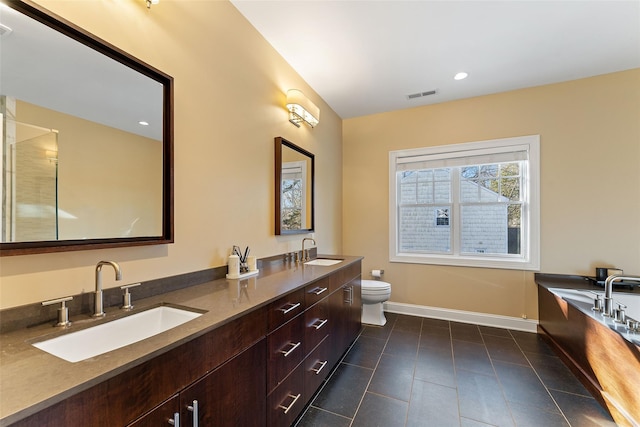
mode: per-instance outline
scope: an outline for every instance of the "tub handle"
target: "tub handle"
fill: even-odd
[[[603,308],[602,301],[602,295],[598,293],[591,291],[588,292],[592,294],[596,297],[594,297],[592,310],[598,312],[602,312]]]
[[[626,314],[625,310],[627,306],[621,303],[616,302],[617,306],[618,306],[614,313],[614,320],[616,323],[620,323],[625,324],[626,322]]]

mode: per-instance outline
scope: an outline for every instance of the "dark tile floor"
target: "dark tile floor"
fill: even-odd
[[[565,426],[616,426],[613,421],[547,345],[536,334],[439,320],[387,313],[388,323],[383,327],[365,326],[359,337],[298,422],[297,427],[351,427],[453,426],[470,427],[493,426],[523,426],[542,427]]]

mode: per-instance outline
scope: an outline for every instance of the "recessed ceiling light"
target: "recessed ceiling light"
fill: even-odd
[[[455,80],[460,80],[464,79],[469,76],[468,75],[466,72],[458,72],[454,77]]]
[[[138,121],[139,125],[144,126],[148,126],[149,124],[148,122],[144,121],[139,121],[139,123]]]

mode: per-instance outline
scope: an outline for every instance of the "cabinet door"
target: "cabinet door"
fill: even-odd
[[[179,395],[175,395],[153,410],[127,426],[130,427],[154,427],[167,426],[171,425],[170,420],[175,420],[175,414],[179,412]]]
[[[348,308],[349,292],[346,286],[343,286],[329,296],[331,326],[330,324],[330,337],[333,350],[330,356],[330,365],[333,366],[339,361],[343,353],[346,349],[348,339],[347,334],[348,328],[345,326],[348,321],[348,311],[344,308]]]
[[[360,277],[356,277],[329,296],[330,312],[330,316],[332,323],[330,331],[333,349],[333,354],[331,354],[331,366],[335,365],[339,360],[350,344],[355,340],[361,329],[361,312],[362,308],[361,291],[361,281]]]
[[[266,344],[264,339],[251,347],[213,371],[197,382],[183,391],[180,395],[181,413],[181,427],[190,427],[194,426],[207,427],[234,427],[239,426],[254,427],[264,427],[266,422],[266,400],[265,396],[266,380]]]
[[[346,345],[350,345],[357,337],[360,332],[361,328],[362,299],[361,296],[361,277],[359,276],[350,281],[347,286],[348,289],[347,302],[344,303],[348,305],[347,326],[348,330],[346,334]]]

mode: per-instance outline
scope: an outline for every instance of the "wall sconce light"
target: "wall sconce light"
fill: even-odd
[[[287,90],[287,108],[289,112],[289,121],[298,127],[304,122],[312,128],[314,128],[319,122],[320,109],[314,104],[299,90],[295,89]]]
[[[45,150],[45,156],[49,161],[50,163],[59,161],[58,160],[58,151],[52,150]]]
[[[161,1],[159,0],[146,0],[146,4],[148,9],[150,9],[151,5],[153,4],[157,4]]]

